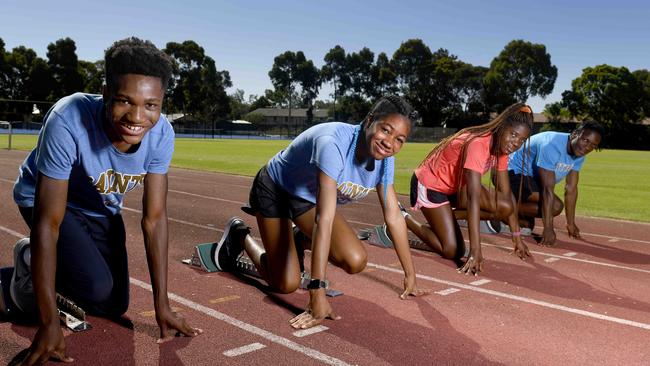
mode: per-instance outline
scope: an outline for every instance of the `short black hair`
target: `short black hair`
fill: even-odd
[[[598,133],[603,140],[605,133],[605,132],[604,128],[599,124],[596,122],[588,121],[580,124],[572,133],[573,134],[577,136],[578,135],[583,131],[586,130],[590,130]]]
[[[109,48],[105,52],[105,62],[106,84],[109,90],[113,90],[118,76],[126,74],[135,74],[156,77],[160,78],[164,91],[166,89],[172,72],[172,63],[170,57],[155,46],[152,42],[134,37],[130,37],[125,39],[117,41]]]

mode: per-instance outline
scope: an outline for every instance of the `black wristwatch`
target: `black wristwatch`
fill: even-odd
[[[328,289],[329,287],[329,281],[325,280],[315,279],[311,279],[307,286],[307,289],[312,290],[323,288],[324,289]]]

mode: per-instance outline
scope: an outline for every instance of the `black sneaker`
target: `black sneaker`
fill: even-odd
[[[214,261],[219,271],[234,270],[236,261],[243,251],[243,239],[250,233],[250,229],[241,218],[235,217],[230,219],[225,228],[224,233],[221,239],[217,244],[214,255]]]
[[[499,220],[493,219],[495,220],[487,220],[486,223],[488,229],[492,234],[496,234],[501,232],[501,221]]]
[[[13,253],[14,259],[14,269],[10,287],[10,295],[13,302],[20,311],[28,314],[35,313],[37,309],[33,287],[30,266],[25,260],[25,251],[30,249],[30,239],[28,238],[21,239],[15,244]]]

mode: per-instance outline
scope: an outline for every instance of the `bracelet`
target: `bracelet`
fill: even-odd
[[[521,235],[521,231],[513,231],[515,232],[511,232],[511,236],[514,237],[520,237]]]

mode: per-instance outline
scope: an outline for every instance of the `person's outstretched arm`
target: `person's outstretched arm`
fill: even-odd
[[[465,264],[458,270],[462,273],[476,275],[482,270],[483,262],[481,247],[479,226],[480,220],[481,178],[481,174],[476,171],[468,169],[464,169],[465,180],[467,183],[467,217],[470,246],[470,251],[469,256]]]
[[[383,195],[384,189],[381,183],[376,189],[383,212],[384,220],[390,233],[394,246],[395,251],[404,271],[404,290],[400,297],[402,299],[406,299],[409,295],[418,296],[427,292],[417,289],[416,282],[415,269],[411,255],[406,224],[398,205],[397,197],[392,184],[387,187],[385,201]]]
[[[320,170],[318,172],[318,191],[316,199],[316,215],[312,238],[311,273],[312,280],[326,280],[326,271],[329,258],[331,243],[331,236],[336,210],[336,204],[337,194],[336,181]],[[309,289],[310,299],[308,307],[305,312],[292,319],[291,323],[292,327],[305,329],[320,324],[325,318],[338,319],[326,298],[326,293],[324,288],[317,289]]]
[[[569,236],[573,238],[580,239],[580,231],[575,222],[575,213],[578,195],[578,190],[579,172],[573,170],[566,176],[565,195],[564,193],[565,203],[565,211],[567,223],[567,228]]]
[[[499,190],[502,195],[509,197],[512,202],[513,208],[512,213],[508,216],[507,220],[512,233],[513,253],[523,260],[531,256],[530,252],[526,244],[522,240],[520,230],[517,206],[517,202],[513,193],[511,190],[508,172],[507,170],[505,171],[497,171],[496,178],[497,176]]]
[[[142,228],[149,271],[152,284],[154,304],[157,322],[160,328],[160,334],[159,343],[169,339],[175,335],[169,332],[175,330],[186,336],[195,336],[203,332],[202,330],[189,326],[186,321],[171,310],[167,292],[168,246],[168,234],[166,205],[167,195],[167,174],[146,174],[144,185]]]
[[[37,180],[32,230],[30,238],[31,262],[31,270],[34,292],[39,318],[39,326],[28,352],[20,365],[40,365],[51,359],[67,362],[74,360],[66,355],[66,349],[57,309],[55,284],[57,256],[57,244],[60,226],[65,214],[67,198],[68,180],[59,180],[51,178],[39,173]]]
[[[555,245],[556,235],[554,229],[553,218],[554,220],[553,208],[555,197],[554,191],[555,187],[555,175],[554,171],[543,169],[545,168],[538,168],[538,173],[542,187],[541,186],[542,210],[543,231],[541,245],[550,246]]]

